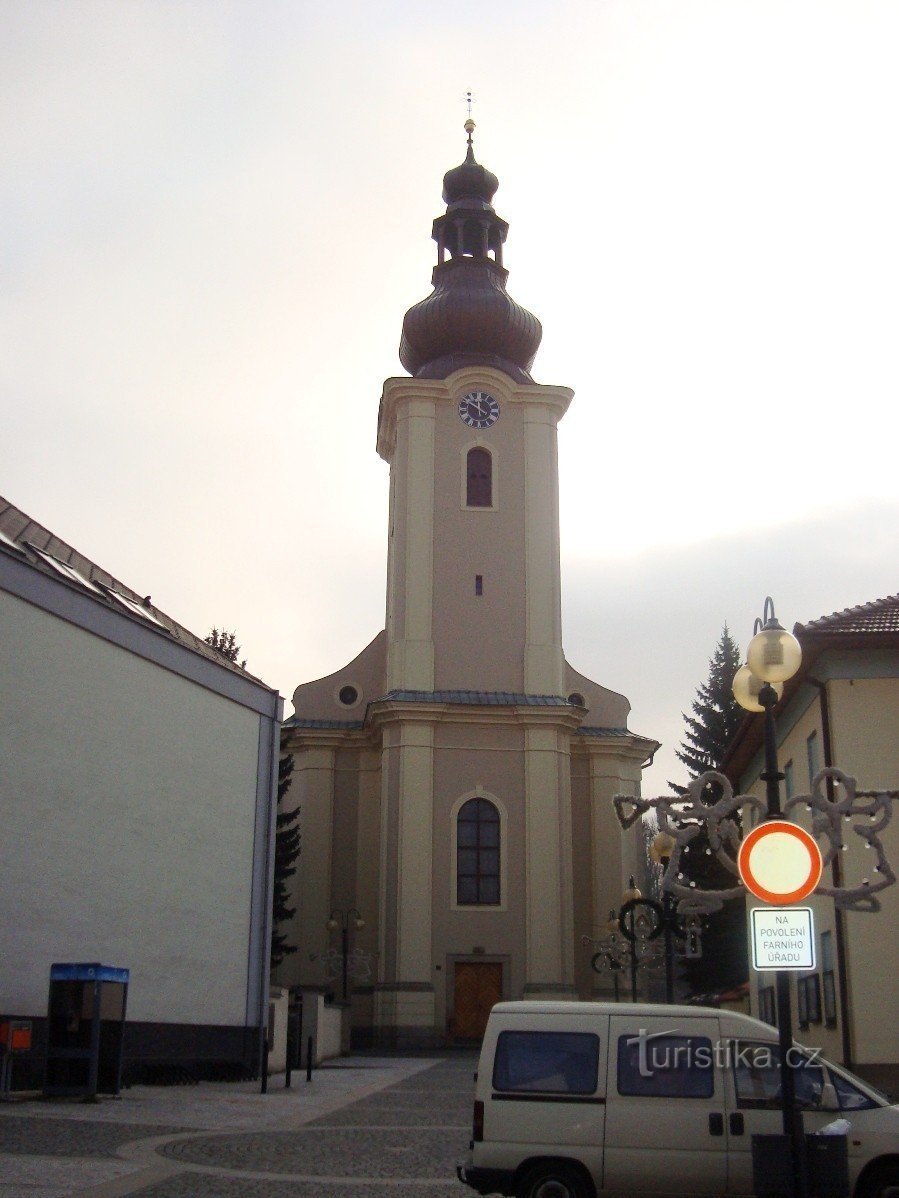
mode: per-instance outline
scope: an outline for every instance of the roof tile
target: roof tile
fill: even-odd
[[[804,624],[796,624],[794,631],[801,638],[802,633],[813,634],[866,634],[899,633],[899,593],[822,617]]]

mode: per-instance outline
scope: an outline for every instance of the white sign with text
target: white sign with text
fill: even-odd
[[[793,908],[775,907],[771,908],[755,908],[751,909],[752,949],[753,966],[757,971],[774,970],[809,970],[815,968],[815,944],[812,908],[804,907]]]

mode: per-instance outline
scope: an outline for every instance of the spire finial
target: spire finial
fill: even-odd
[[[468,115],[464,125],[464,128],[468,136],[468,146],[469,152],[473,152],[472,134],[476,126],[472,118],[472,109],[473,99],[471,89],[466,92],[466,102]]]

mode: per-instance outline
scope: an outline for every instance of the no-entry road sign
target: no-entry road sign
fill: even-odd
[[[821,852],[812,836],[803,829],[787,821],[774,819],[765,821],[751,830],[741,844],[737,861],[741,879],[749,891],[757,898],[766,903],[787,905],[808,897],[819,885],[822,869]]]

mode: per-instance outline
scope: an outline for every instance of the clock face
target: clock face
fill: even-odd
[[[464,423],[474,428],[481,429],[491,427],[499,417],[500,409],[497,401],[491,394],[481,391],[472,391],[464,396],[459,402],[459,414]]]

